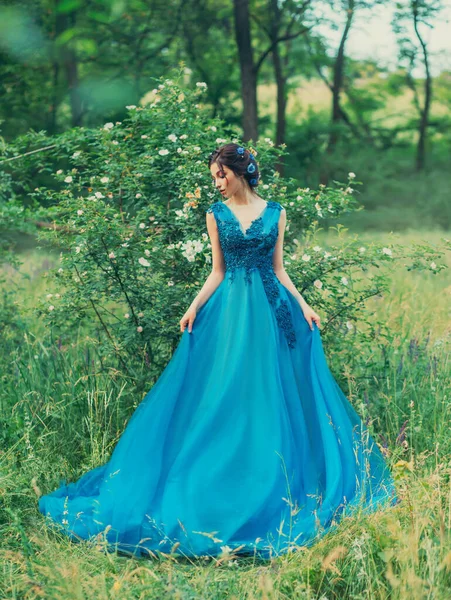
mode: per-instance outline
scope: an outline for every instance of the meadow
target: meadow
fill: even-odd
[[[386,322],[395,336],[372,357],[372,365],[362,364],[357,372],[349,372],[337,357],[329,357],[344,390],[359,411],[367,410],[387,440],[385,452],[396,479],[400,504],[381,512],[347,518],[314,546],[267,561],[225,553],[221,557],[192,559],[166,555],[156,559],[131,559],[103,551],[102,540],[73,544],[61,534],[49,530],[37,507],[37,496],[52,489],[61,477],[74,478],[106,460],[139,398],[135,397],[127,379],[121,372],[103,371],[96,366],[94,341],[82,326],[69,344],[43,342],[45,328],[32,309],[47,292],[47,272],[58,264],[58,254],[30,243],[22,244],[20,273],[6,265],[2,290],[14,294],[16,330],[2,343],[0,405],[1,438],[0,589],[1,598],[98,599],[164,598],[189,599],[365,599],[448,599],[451,592],[451,446],[449,433],[451,421],[451,286],[448,269],[439,274],[407,272],[398,266],[388,295],[371,301],[375,318]],[[410,230],[396,236],[401,243],[424,240],[439,244],[443,232]],[[386,231],[361,234],[361,241],[387,240]],[[320,240],[326,247],[333,234],[323,233]],[[365,404],[359,404],[364,390],[371,396]],[[445,261],[451,266],[449,252]]]

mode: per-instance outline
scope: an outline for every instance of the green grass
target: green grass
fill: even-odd
[[[451,289],[448,272],[437,275],[396,271],[390,295],[372,303],[376,318],[385,320],[395,335],[393,344],[376,360],[389,362],[385,377],[367,384],[371,393],[368,411],[391,442],[387,456],[396,478],[401,502],[397,507],[370,515],[363,514],[343,520],[339,527],[312,547],[267,562],[225,555],[219,559],[180,560],[170,555],[158,560],[130,559],[103,552],[101,542],[75,544],[47,528],[37,508],[37,496],[52,489],[62,477],[74,478],[107,459],[136,403],[140,402],[120,372],[98,371],[86,352],[95,345],[82,330],[64,347],[43,343],[43,326],[28,313],[25,328],[13,333],[2,345],[0,403],[0,598],[105,599],[284,599],[449,599],[451,583],[451,445],[449,432],[451,417]],[[18,314],[27,313],[46,292],[45,273],[58,256],[24,249],[25,269],[30,277],[18,299]],[[427,240],[439,243],[440,232],[410,232],[399,237],[400,242]],[[350,374],[347,380],[349,398],[356,399],[361,395],[361,383]],[[405,442],[396,441],[401,425],[407,418],[409,422]],[[387,234],[369,233],[362,235],[362,241],[387,239]],[[321,244],[332,240],[331,233],[322,235]],[[18,281],[18,274],[8,273],[9,281]]]

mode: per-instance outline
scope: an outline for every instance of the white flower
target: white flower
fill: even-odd
[[[53,297],[53,294],[50,293],[46,295],[46,298],[49,299]]]
[[[126,108],[128,110],[133,110],[137,108],[135,105],[127,105]]]
[[[350,330],[354,327],[353,326],[352,322],[348,321],[346,323],[346,328],[347,326],[348,330]]]
[[[114,140],[113,139],[112,144],[117,145],[120,143],[116,140]]]
[[[316,207],[317,211],[320,211],[321,209],[321,207],[319,203],[317,201],[315,204],[315,209]]]
[[[59,268],[58,271],[60,273],[62,273],[64,271],[63,268]]]
[[[63,180],[67,183],[71,183],[73,181],[73,177],[69,175],[70,176],[68,176]]]
[[[218,131],[217,130],[217,127],[215,126],[211,126],[210,129],[214,132]]]
[[[115,126],[114,125],[112,122],[109,122],[105,124],[103,128],[106,130],[110,130],[111,129]]]
[[[347,187],[345,191],[345,193],[347,193],[352,194],[354,190],[350,187]]]
[[[431,263],[430,265],[433,270],[435,270],[437,266],[435,262],[431,262]]]
[[[355,173],[351,172],[349,172],[348,175],[349,178],[352,179],[356,177]]]
[[[207,88],[207,84],[204,82],[197,82],[196,85],[197,87],[206,89]]]
[[[128,319],[130,317],[129,313],[125,313],[124,316],[125,319]]]
[[[313,250],[316,252],[322,251],[320,250],[323,249],[319,246],[315,246],[314,248],[313,246]]]
[[[141,135],[141,139],[147,139],[148,137],[148,136],[144,134],[145,135]]]
[[[171,134],[167,136],[171,141],[175,143],[177,140],[177,136],[175,134]]]
[[[173,286],[174,284],[174,282],[172,281],[168,281],[167,285],[169,286]]]
[[[114,252],[111,252],[111,254],[110,252],[108,256],[110,259],[114,259],[115,257],[115,256]]]
[[[107,183],[109,182],[109,178],[105,176],[106,177],[103,177],[100,179],[101,183]]]
[[[121,246],[123,247],[127,247],[130,245],[127,243],[122,243]]]
[[[80,253],[81,249],[80,245],[79,247],[78,245],[75,249],[76,253]]]
[[[184,135],[179,136],[179,139],[183,140],[188,138],[187,134],[182,134]]]
[[[169,154],[169,150],[165,149],[161,149],[160,151],[159,149],[159,154],[163,156],[164,156],[168,154]]]
[[[142,266],[149,267],[150,265],[150,264],[144,257],[140,257],[138,260],[138,261]]]
[[[302,260],[306,262],[310,261],[311,257],[309,256],[311,255],[305,254],[302,255]]]
[[[138,326],[137,328],[137,332],[141,333],[143,331],[143,327],[142,326]]]
[[[144,252],[146,256],[150,256],[151,252],[147,249],[145,249]]]
[[[52,305],[51,304],[48,308],[49,311],[53,311],[55,307]]]
[[[323,287],[323,283],[318,279],[314,281],[314,286],[318,288],[319,289],[321,289]]]
[[[348,279],[346,277],[342,277],[341,280],[342,284],[344,285],[348,285]]]
[[[362,247],[359,248],[359,252],[362,253],[364,253],[366,250],[366,248],[362,246]]]
[[[140,197],[141,199],[142,195],[141,193],[137,193],[135,196],[135,198],[139,199]]]
[[[139,226],[139,228],[144,229],[146,227],[145,223],[140,223]]]
[[[64,172],[62,171],[64,170],[60,169],[58,170],[57,170],[56,174],[59,175]]]
[[[389,256],[393,255],[392,254],[392,250],[388,248],[384,247],[382,250],[383,253]]]
[[[96,198],[100,199],[106,197],[100,192],[95,192],[95,194],[94,194]]]
[[[79,151],[77,151],[73,153],[72,158],[76,158],[82,153]]]
[[[79,209],[78,211],[77,209],[77,215],[81,216],[83,214],[83,210]]]
[[[141,312],[136,315],[140,318],[144,317],[144,314],[145,313]]]

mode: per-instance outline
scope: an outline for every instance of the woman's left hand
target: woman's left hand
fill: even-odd
[[[313,323],[314,321],[319,328],[320,323],[320,319],[319,315],[309,306],[307,305],[302,309],[305,318],[310,326],[311,330],[313,330]]]

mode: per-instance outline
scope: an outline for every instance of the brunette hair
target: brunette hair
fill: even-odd
[[[249,187],[252,191],[257,188],[260,176],[259,168],[254,156],[249,150],[235,143],[229,143],[218,148],[211,153],[208,160],[209,168],[213,163],[217,163],[220,168],[226,166],[234,172],[238,176],[243,176]]]

